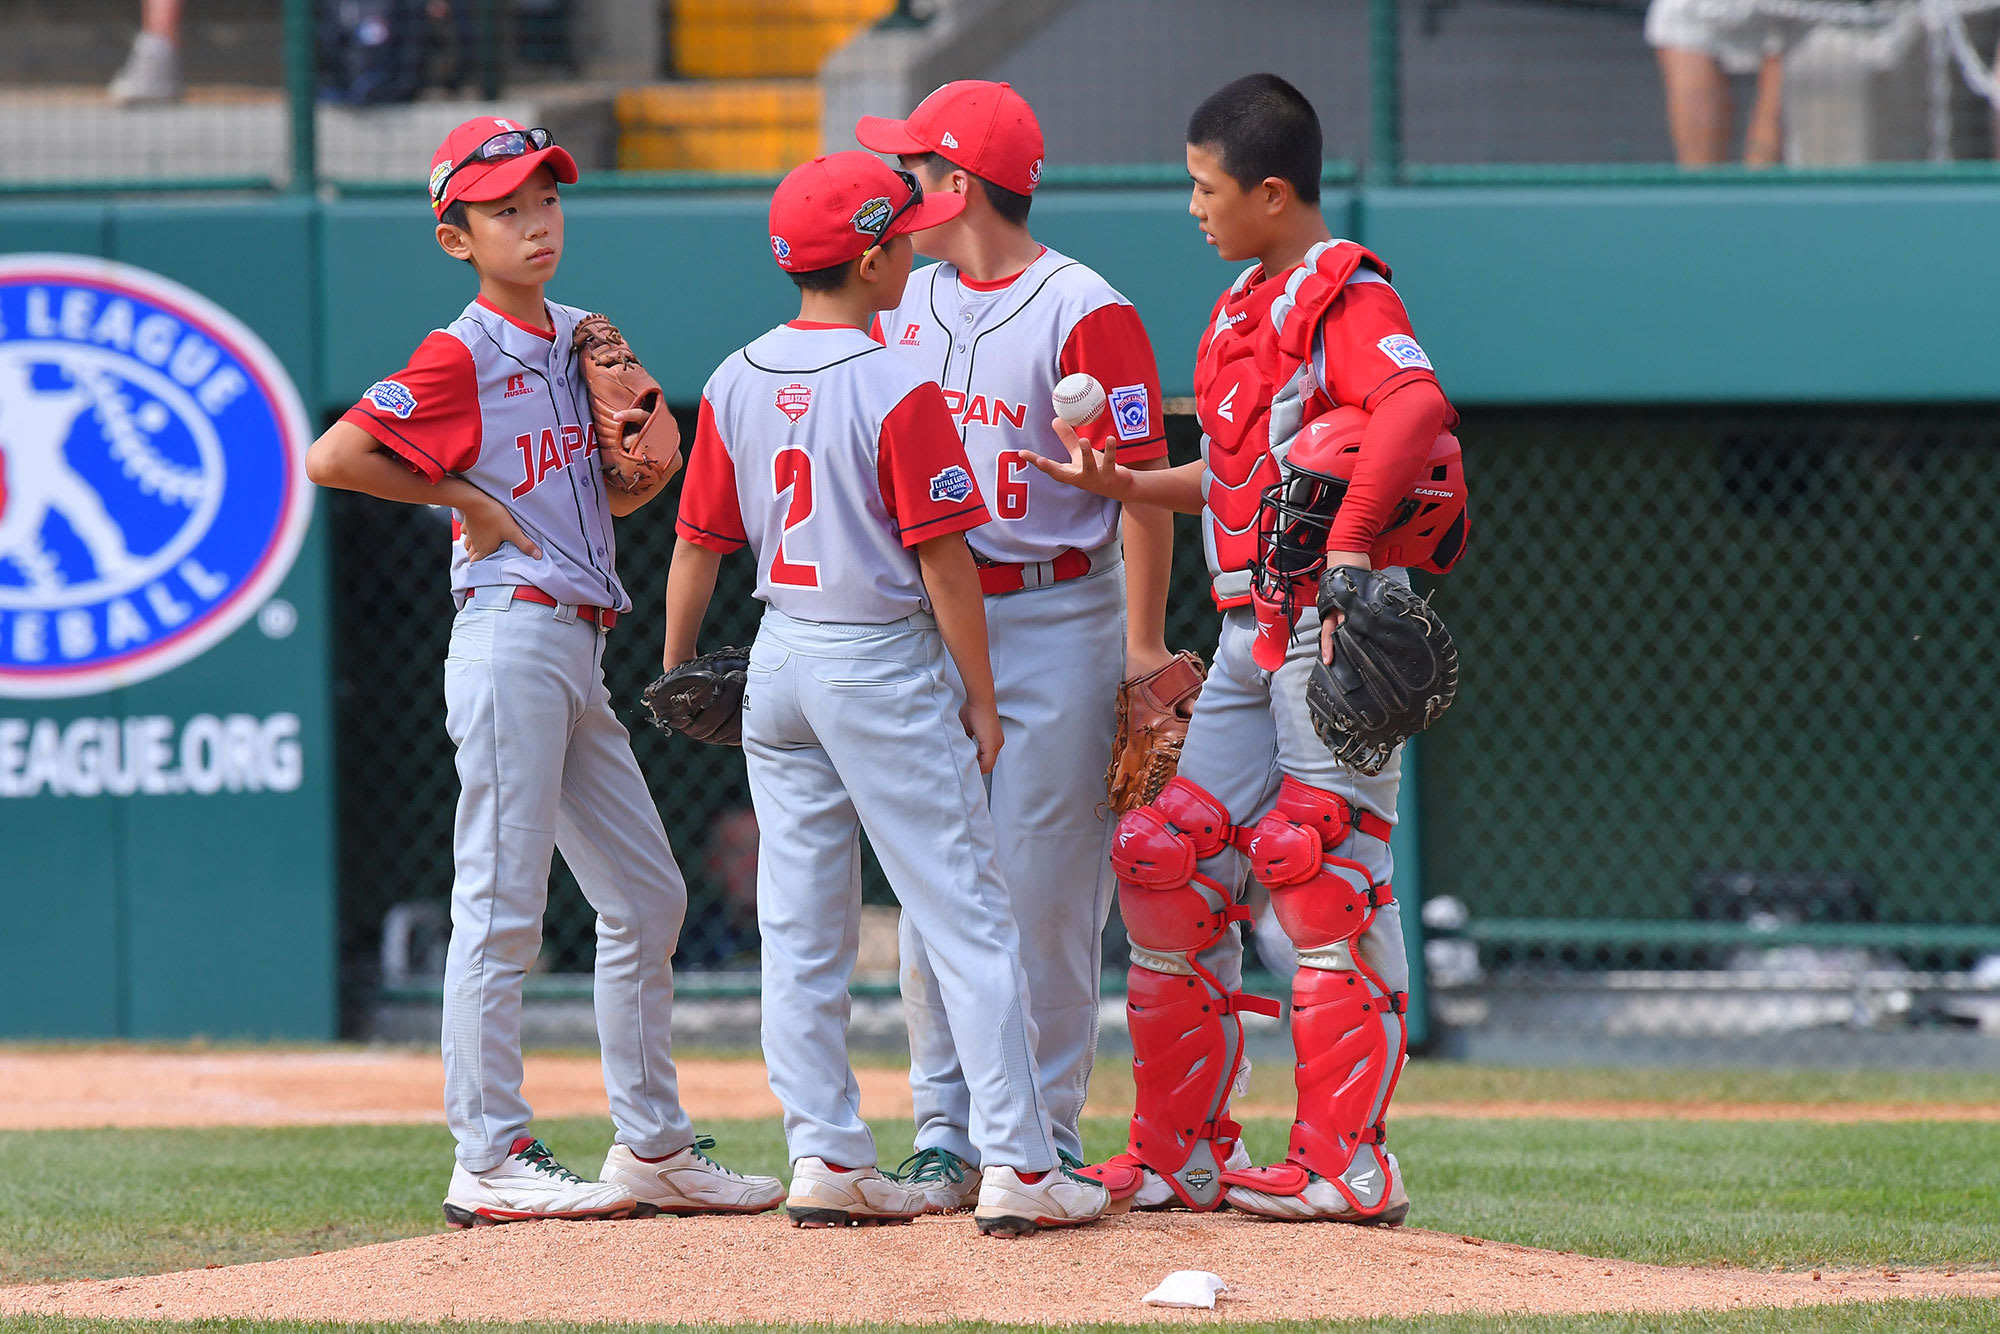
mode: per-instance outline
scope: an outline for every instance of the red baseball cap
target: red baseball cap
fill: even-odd
[[[975,79],[946,83],[923,100],[904,121],[871,116],[861,118],[854,129],[859,142],[872,151],[887,154],[936,153],[955,165],[1011,192],[1031,194],[1041,179],[1045,143],[1039,123],[1027,102],[1007,84]]]
[[[476,202],[503,198],[519,187],[538,166],[547,163],[559,183],[575,183],[579,171],[571,154],[548,139],[545,147],[533,148],[534,136],[547,136],[547,130],[532,130],[508,119],[482,116],[467,120],[451,131],[433,156],[429,179],[434,212],[440,214],[452,203],[461,200]],[[466,161],[492,139],[509,134],[525,135],[530,151],[489,161]]]
[[[769,214],[770,242],[779,266],[789,272],[808,272],[833,266],[858,257],[872,247],[892,237],[940,225],[964,209],[964,197],[952,193],[924,196],[905,176],[868,152],[850,150],[815,158],[789,171],[774,193]]]

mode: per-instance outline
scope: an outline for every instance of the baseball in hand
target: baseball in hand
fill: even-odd
[[[1106,393],[1100,382],[1088,373],[1079,372],[1064,377],[1052,390],[1052,404],[1055,412],[1073,428],[1083,426],[1100,415],[1106,403]]]

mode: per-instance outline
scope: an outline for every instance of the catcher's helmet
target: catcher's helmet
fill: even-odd
[[[1439,573],[1450,570],[1464,551],[1468,522],[1466,489],[1459,441],[1448,431],[1437,436],[1427,461],[1408,494],[1398,504],[1370,550],[1371,564],[1376,568],[1403,566]],[[1285,482],[1268,490],[1266,523],[1280,533],[1301,521],[1326,530],[1345,495],[1371,414],[1362,409],[1343,405],[1307,424],[1292,443],[1282,466]]]

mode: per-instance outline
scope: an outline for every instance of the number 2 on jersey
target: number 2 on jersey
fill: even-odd
[[[788,448],[778,452],[774,459],[774,498],[782,499],[788,490],[791,497],[783,523],[784,534],[788,535],[811,517],[814,505],[811,460],[802,449]],[[804,588],[819,588],[818,562],[795,562],[788,559],[784,551],[783,535],[775,546],[769,574],[771,583]]]
[[[1002,450],[997,459],[995,494],[997,518],[1010,521],[1024,518],[1028,511],[1030,491],[1026,476],[1031,466],[1016,459],[1012,451]]]

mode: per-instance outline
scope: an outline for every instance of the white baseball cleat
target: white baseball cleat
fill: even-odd
[[[1379,1163],[1372,1154],[1358,1154],[1342,1178],[1354,1198],[1373,1205],[1359,1210],[1335,1183],[1292,1162],[1278,1164],[1255,1173],[1270,1189],[1258,1189],[1239,1184],[1240,1175],[1231,1180],[1226,1203],[1239,1210],[1280,1221],[1335,1221],[1367,1226],[1399,1226],[1408,1215],[1410,1204],[1397,1156],[1387,1153],[1388,1179],[1385,1191]]]
[[[686,1148],[659,1161],[643,1161],[627,1145],[613,1144],[600,1175],[606,1183],[621,1186],[638,1200],[637,1216],[648,1217],[659,1214],[758,1213],[775,1208],[785,1198],[786,1188],[776,1177],[740,1174],[709,1159],[704,1151],[714,1147],[715,1139],[703,1135]]]
[[[558,1163],[538,1138],[522,1137],[514,1140],[508,1156],[496,1167],[480,1173],[469,1172],[462,1164],[455,1166],[450,1188],[442,1206],[451,1227],[461,1228],[546,1219],[602,1219],[631,1217],[639,1204],[632,1193],[620,1185],[584,1180]]]
[[[981,1234],[1012,1237],[1030,1234],[1040,1228],[1070,1226],[1091,1222],[1103,1217],[1110,1205],[1110,1194],[1102,1183],[1081,1175],[1064,1164],[1027,1182],[1014,1167],[989,1167],[984,1170],[974,1220]]]
[[[817,1228],[841,1226],[907,1223],[925,1211],[925,1191],[892,1179],[873,1166],[845,1169],[833,1167],[816,1157],[805,1157],[794,1162],[791,1189],[783,1204],[794,1226]]]
[[[902,1163],[893,1175],[904,1184],[920,1189],[924,1197],[926,1213],[955,1213],[973,1208],[978,1202],[982,1179],[979,1169],[949,1150],[934,1147],[920,1150]]]
[[[1166,1179],[1141,1165],[1142,1180],[1137,1192],[1130,1197],[1129,1206],[1131,1210],[1146,1211],[1165,1210],[1185,1207]],[[1249,1169],[1255,1164],[1240,1139],[1235,1141],[1222,1167],[1225,1172]]]

